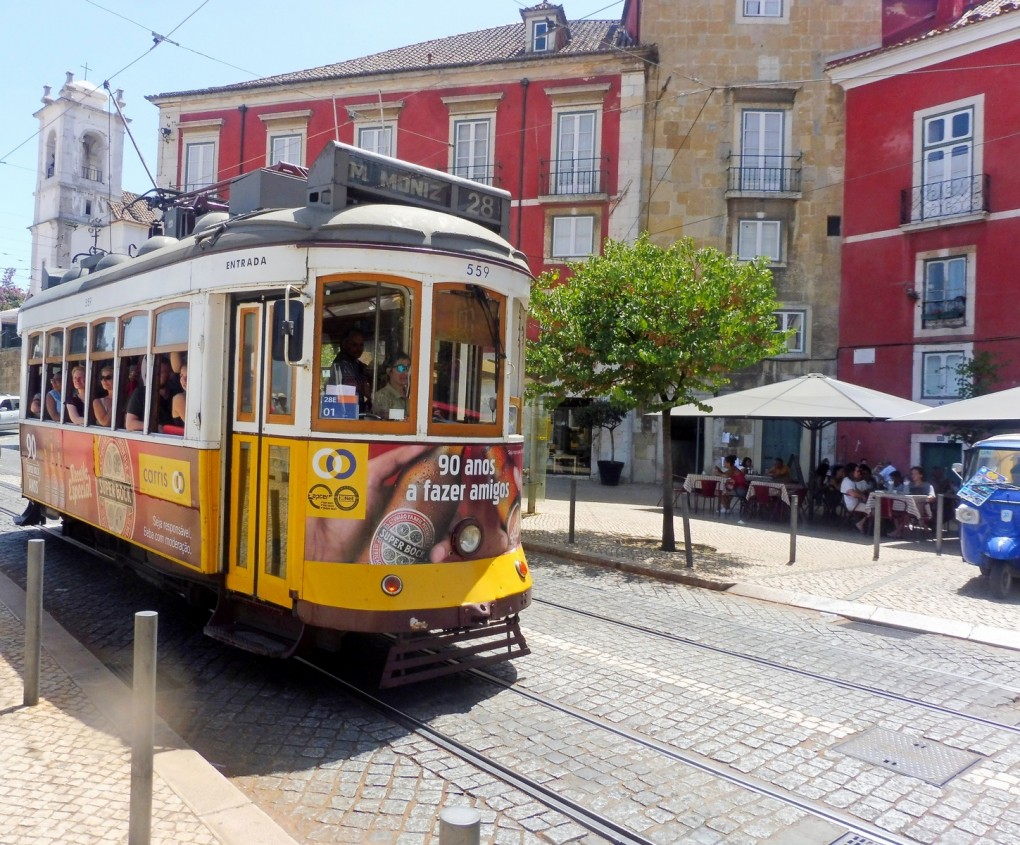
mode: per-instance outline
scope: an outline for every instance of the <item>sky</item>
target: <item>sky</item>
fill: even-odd
[[[99,85],[108,80],[112,91],[122,88],[131,131],[153,174],[158,133],[157,108],[144,99],[146,95],[234,83],[270,75],[321,66],[435,38],[521,22],[520,9],[538,4],[539,0],[292,0],[279,4],[261,0],[190,0],[174,3],[145,0],[51,0],[39,7],[33,2],[5,3],[3,58],[7,72],[0,93],[0,268],[15,267],[14,283],[26,289],[30,276],[31,245],[29,229],[33,219],[39,122],[33,115],[42,105],[43,85],[51,85],[56,96],[68,71]],[[624,0],[560,0],[569,19],[619,17]],[[125,140],[123,188],[140,193],[152,186],[129,140]],[[167,39],[154,47],[153,32]]]

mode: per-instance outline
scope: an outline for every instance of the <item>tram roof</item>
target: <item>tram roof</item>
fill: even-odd
[[[20,312],[25,313],[66,297],[164,267],[205,256],[259,246],[300,245],[312,247],[318,245],[381,246],[397,249],[427,249],[508,264],[530,275],[530,270],[524,255],[499,235],[476,223],[432,210],[391,204],[364,204],[336,211],[305,207],[261,211],[234,217],[214,212],[199,219],[194,234],[180,240],[153,238],[142,247],[142,255],[59,284],[33,296],[21,306]]]

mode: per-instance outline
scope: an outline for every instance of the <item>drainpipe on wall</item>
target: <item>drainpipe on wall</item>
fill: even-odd
[[[245,104],[241,104],[238,108],[241,115],[241,119],[239,141],[239,152],[238,175],[244,174],[244,153],[246,122],[246,115],[248,108]]]
[[[521,79],[522,92],[519,167],[518,200],[517,229],[518,228],[515,246],[519,249],[521,245],[522,230],[523,194],[525,151],[526,112],[529,81],[526,77]]]

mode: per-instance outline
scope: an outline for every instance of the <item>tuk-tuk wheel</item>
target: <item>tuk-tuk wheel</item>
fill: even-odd
[[[1013,575],[1012,570],[1008,563],[1000,562],[996,562],[992,566],[989,582],[989,587],[992,594],[995,598],[1003,599],[1007,598],[1012,586],[1013,580]]]
[[[991,565],[987,563],[983,563],[979,565],[979,571],[981,576],[987,578],[991,575]]]

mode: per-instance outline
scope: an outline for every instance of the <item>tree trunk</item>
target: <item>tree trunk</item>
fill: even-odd
[[[668,552],[676,552],[674,528],[673,495],[671,423],[670,410],[666,409],[662,411],[662,446],[663,462],[662,499],[663,517],[661,550]]]

